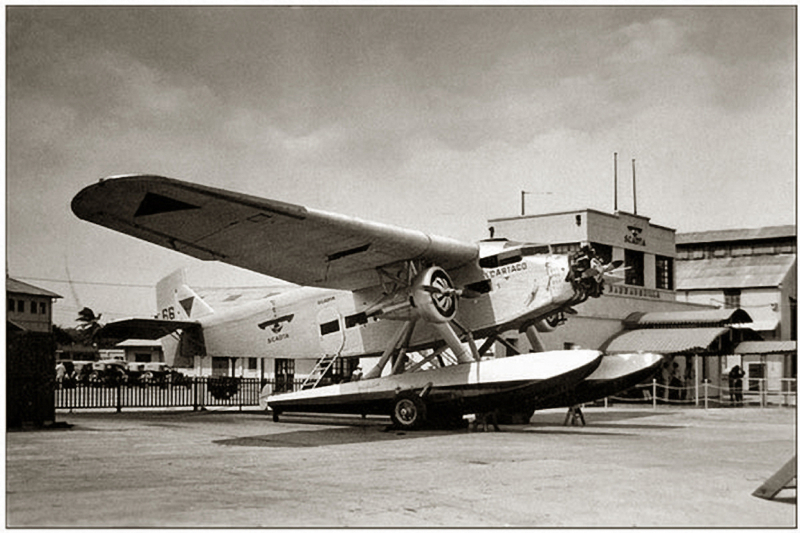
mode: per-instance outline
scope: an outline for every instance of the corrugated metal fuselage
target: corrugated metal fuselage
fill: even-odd
[[[385,296],[381,285],[355,292],[303,287],[200,318],[208,356],[238,357],[316,358],[326,354],[338,354],[347,357],[382,353],[402,325],[401,321],[377,317],[366,319],[364,313]],[[483,269],[483,277],[491,281],[491,290],[476,297],[460,299],[456,321],[473,332],[479,338],[498,330],[508,329],[548,315],[570,301],[575,295],[573,287],[566,279],[569,268],[568,256],[541,254],[522,257],[512,264]],[[440,341],[435,330],[420,320],[409,345],[411,349],[425,348]],[[457,271],[452,273],[454,280],[459,279]]]

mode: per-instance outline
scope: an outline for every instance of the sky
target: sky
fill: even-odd
[[[524,190],[526,215],[588,208],[614,212],[614,153],[618,154],[619,210],[633,212],[632,162],[635,158],[637,212],[656,224],[684,232],[794,224],[796,219],[796,7],[555,6],[457,7],[220,6],[189,7],[16,6],[6,9],[6,242],[8,275],[62,295],[54,309],[54,323],[72,327],[79,308],[88,306],[107,320],[155,313],[154,283],[178,268],[186,268],[190,284],[200,287],[275,285],[276,280],[226,265],[205,263],[80,220],[70,210],[70,201],[80,189],[106,176],[135,173],[157,174],[473,242],[488,237],[488,219],[519,216]]]

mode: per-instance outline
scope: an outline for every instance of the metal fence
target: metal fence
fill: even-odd
[[[63,409],[115,408],[118,412],[125,408],[149,408],[192,407],[195,411],[210,407],[246,407],[259,406],[259,397],[264,387],[268,387],[265,392],[270,393],[279,389],[300,390],[303,380],[291,381],[253,378],[215,377],[183,378],[179,381],[150,384],[102,383],[88,383],[84,382],[55,384],[55,408]],[[708,382],[686,387],[674,387],[658,383],[642,384],[632,389],[624,396],[612,396],[606,399],[613,402],[651,404],[654,409],[659,405],[675,405],[713,407],[757,406],[764,407],[771,405],[797,406],[797,379],[781,379],[779,388],[769,388],[766,378],[757,380],[757,385],[740,391],[714,385]]]
[[[797,406],[797,378],[785,378],[778,380],[750,379],[748,388],[737,389],[726,386],[715,385],[707,381],[690,386],[676,387],[662,384],[654,380],[648,384],[641,384],[632,389],[624,396],[611,396],[610,400],[620,402],[652,404],[654,409],[659,405],[686,405],[701,406],[705,408],[751,406],[767,407],[771,405],[782,406]]]
[[[55,384],[55,408],[60,409],[70,409],[114,408],[119,412],[126,408],[146,408],[191,407],[196,411],[209,407],[246,407],[259,405],[259,397],[264,386],[269,386],[267,393],[275,389],[275,380],[269,379],[230,377],[193,377],[174,382],[150,384],[102,383],[89,383],[81,382]],[[299,390],[301,381],[295,380],[291,383],[292,390]],[[280,385],[285,388],[285,381],[281,381]]]

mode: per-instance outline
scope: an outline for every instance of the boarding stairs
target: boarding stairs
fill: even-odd
[[[339,357],[339,353],[331,355],[325,355],[320,359],[301,385],[301,390],[311,389],[316,388],[323,379],[327,373],[333,366],[335,362]]]

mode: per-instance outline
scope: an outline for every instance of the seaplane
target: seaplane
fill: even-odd
[[[72,200],[71,209],[79,218],[202,260],[223,262],[292,283],[296,287],[217,313],[186,284],[180,271],[164,278],[157,286],[158,315],[154,318],[125,319],[105,325],[106,337],[160,338],[180,331],[179,348],[201,355],[313,359],[318,361],[299,391],[275,393],[268,385],[261,394],[276,423],[284,413],[299,412],[373,414],[389,415],[396,428],[413,429],[430,424],[456,424],[465,414],[497,411],[532,414],[536,409],[594,396],[655,370],[661,357],[653,354],[606,355],[593,349],[544,351],[540,333],[558,326],[586,299],[601,297],[606,280],[621,266],[620,261],[604,263],[588,244],[572,254],[557,254],[547,245],[492,239],[471,243],[292,204],[155,175],[129,175],[106,178],[84,188]],[[324,378],[338,361],[362,359],[378,360],[361,378],[330,384]],[[524,354],[502,336],[509,331],[524,333],[534,350]],[[489,350],[498,342],[512,355],[495,359]]]

